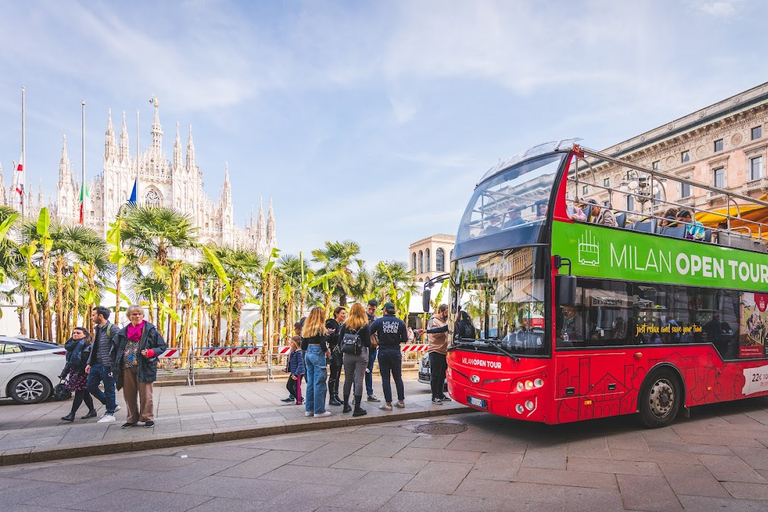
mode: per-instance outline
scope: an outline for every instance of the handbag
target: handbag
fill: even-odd
[[[344,354],[356,355],[360,355],[362,351],[362,341],[360,337],[355,331],[351,333],[345,333],[340,343],[341,347],[341,352]]]
[[[66,387],[66,382],[62,381],[54,387],[53,397],[54,401],[61,401],[68,400],[72,395],[71,391]]]

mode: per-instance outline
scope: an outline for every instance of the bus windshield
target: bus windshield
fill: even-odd
[[[457,244],[502,232],[513,231],[525,232],[526,238],[525,243],[535,243],[547,211],[547,207],[556,176],[561,163],[568,153],[555,153],[533,160],[527,161],[504,170],[479,184],[476,188],[461,221],[457,236]]]
[[[478,334],[478,340],[457,338],[454,343],[486,347],[490,350],[515,355],[521,354],[544,355],[549,352],[544,339],[545,312],[544,281],[535,262],[540,249],[525,247],[465,258],[455,262],[453,276],[457,289],[457,296],[461,310],[469,315]]]

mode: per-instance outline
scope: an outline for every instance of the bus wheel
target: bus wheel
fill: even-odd
[[[660,370],[653,373],[642,388],[639,406],[641,420],[646,427],[657,428],[670,425],[676,417],[681,405],[681,388],[677,376],[670,370]]]

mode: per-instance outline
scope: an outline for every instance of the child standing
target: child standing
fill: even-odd
[[[303,352],[300,347],[301,343],[301,336],[293,336],[291,339],[291,350],[289,354],[288,361],[287,370],[290,374],[286,387],[291,395],[296,399],[296,405],[300,405],[303,403],[301,391],[301,380],[305,373],[304,360]]]

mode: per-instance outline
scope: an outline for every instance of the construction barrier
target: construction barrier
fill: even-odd
[[[168,349],[160,355],[158,357],[159,359],[180,358],[181,356],[182,350],[180,349]]]

